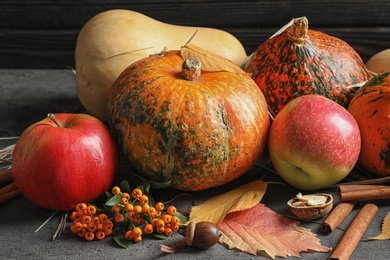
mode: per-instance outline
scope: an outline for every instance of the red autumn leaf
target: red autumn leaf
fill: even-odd
[[[280,214],[276,213],[268,208],[263,204],[259,203],[258,205],[247,210],[229,213],[220,224],[219,227],[223,234],[220,238],[219,242],[226,245],[230,249],[234,249],[246,252],[255,255],[265,254],[272,258],[279,257],[285,257],[292,256],[299,257],[301,252],[309,251],[328,252],[332,249],[321,245],[319,238],[308,229],[300,226],[298,221],[292,221]]]

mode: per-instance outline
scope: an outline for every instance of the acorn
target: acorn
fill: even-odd
[[[203,221],[196,223],[194,221],[190,221],[186,228],[185,235],[185,241],[187,246],[193,246],[198,248],[205,249],[211,247],[217,243],[221,233],[219,229],[216,225],[212,223],[207,221]]]
[[[216,225],[208,221],[204,221],[198,222],[190,221],[187,226],[184,232],[185,239],[171,246],[165,245],[161,245],[160,248],[163,252],[170,253],[177,251],[186,246],[194,247],[202,249],[206,249],[212,247],[218,242],[219,238],[222,234],[219,229]]]

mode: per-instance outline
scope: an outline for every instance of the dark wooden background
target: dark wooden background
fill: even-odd
[[[262,42],[294,17],[306,16],[309,20],[310,29],[316,29],[343,39],[356,49],[365,61],[377,52],[390,47],[390,1],[366,1],[358,0],[336,1],[312,1],[308,0],[286,1],[226,1],[217,0],[211,1],[197,0],[187,1],[157,0],[153,1],[141,0],[136,1],[126,0],[2,0],[0,4],[0,68],[52,68],[57,69],[74,67],[74,49],[79,30],[88,19],[100,12],[110,9],[123,8],[137,11],[164,22],[176,24],[213,27],[225,30],[236,36],[242,43],[249,54]]]

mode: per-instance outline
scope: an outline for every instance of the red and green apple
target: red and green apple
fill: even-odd
[[[276,170],[283,179],[292,186],[304,190],[314,190],[324,188],[337,183],[343,179],[351,172],[357,161],[361,146],[361,138],[358,125],[353,116],[343,107],[331,100],[319,95],[304,95],[291,100],[276,116],[271,126],[268,143],[271,160]]]

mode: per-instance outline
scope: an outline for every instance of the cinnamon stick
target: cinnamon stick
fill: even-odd
[[[15,182],[13,182],[1,188],[0,189],[0,195],[3,195],[12,191],[16,189],[18,189]]]
[[[335,228],[337,228],[340,223],[346,218],[353,209],[356,203],[357,202],[342,202],[336,205],[336,206],[328,216],[323,222],[320,227],[320,230],[325,233],[329,233],[333,232]]]
[[[349,259],[352,254],[367,228],[378,211],[378,207],[373,204],[366,204],[359,212],[341,239],[339,243],[329,258],[331,260],[340,260]]]
[[[18,196],[22,194],[21,193],[19,189],[17,187],[14,181],[6,186],[0,189],[0,204],[1,204]]]
[[[5,184],[13,181],[12,172],[11,168],[9,169],[4,169],[0,170],[0,184]]]
[[[340,202],[351,201],[373,200],[380,199],[390,199],[390,186],[380,185],[339,185],[337,189],[337,195],[339,196]]]
[[[21,193],[19,189],[15,189],[8,193],[1,195],[0,196],[0,204],[1,204],[10,200],[17,197],[17,196],[21,195]]]

